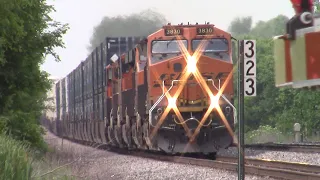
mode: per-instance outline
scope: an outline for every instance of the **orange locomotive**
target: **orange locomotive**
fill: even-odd
[[[115,58],[106,68],[106,106],[105,110],[107,139],[113,146],[155,150],[170,153],[194,153],[201,152],[207,154],[214,154],[221,148],[227,148],[233,143],[234,119],[233,92],[234,94],[232,74],[233,67],[231,41],[231,35],[211,24],[195,25],[173,25],[169,24],[139,42],[134,48],[121,55],[119,59]]]

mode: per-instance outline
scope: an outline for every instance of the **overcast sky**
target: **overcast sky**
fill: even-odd
[[[153,9],[161,13],[173,24],[190,22],[193,23],[197,22],[202,23],[208,21],[218,27],[227,30],[229,24],[234,17],[248,16],[252,16],[254,21],[267,20],[281,14],[291,17],[293,14],[293,10],[289,0],[270,0],[266,1],[260,0],[48,0],[48,3],[54,5],[57,11],[51,15],[56,20],[65,23],[69,23],[70,29],[64,37],[66,48],[57,50],[62,60],[61,62],[55,62],[52,57],[48,57],[42,68],[51,74],[52,76],[63,77],[76,68],[81,61],[86,58],[89,41],[93,31],[93,27],[99,24],[104,16],[128,15],[132,13],[136,13],[149,8]]]

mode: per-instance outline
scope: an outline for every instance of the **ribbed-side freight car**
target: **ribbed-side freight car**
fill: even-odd
[[[85,119],[83,112],[84,113],[83,107],[84,108],[83,88],[83,75],[82,71],[83,67],[83,63],[82,63],[74,70],[75,82],[75,86],[74,90],[75,94],[75,106],[74,111],[75,109],[75,115],[73,123],[74,128],[75,127],[74,131],[74,135],[76,140],[82,140],[84,139],[81,132],[83,132],[84,127],[83,123]]]
[[[67,79],[67,93],[68,99],[67,104],[68,111],[66,121],[66,127],[67,131],[66,134],[69,138],[73,138],[73,131],[74,111],[74,100],[75,102],[74,93],[74,71],[72,71],[72,72],[68,74]]]
[[[104,67],[105,69],[104,62],[104,56],[103,56],[105,45],[104,43],[101,43],[99,47],[97,49],[97,71],[96,69],[97,75],[97,79],[96,92],[97,92],[95,95],[97,100],[96,101],[97,107],[95,112],[96,116],[97,124],[96,122],[96,127],[99,138],[99,141],[102,143],[107,143],[106,137],[104,131],[105,133],[105,127],[104,129],[105,124],[104,119],[104,87],[104,82],[103,84],[104,78]]]
[[[93,82],[92,71],[93,70],[92,63],[92,54],[90,54],[84,62],[83,81],[85,82],[84,85],[84,95],[83,93],[84,101],[84,111],[85,117],[83,125],[84,125],[84,132],[80,132],[86,137],[87,140],[92,142],[94,141],[92,136],[91,129],[91,124],[90,120],[92,119],[92,111],[93,107],[92,103],[93,89],[93,85],[92,80]]]
[[[69,116],[68,118],[69,112],[69,97],[68,90],[69,92],[68,76],[64,79],[65,84],[64,87],[65,87],[64,92],[65,96],[64,101],[63,107],[64,106],[63,124],[63,135],[66,137],[68,137],[69,130],[68,129],[69,124],[68,120],[69,122]]]
[[[64,122],[65,124],[66,110],[66,78],[63,78],[60,82],[60,93],[61,97],[60,104],[60,123],[59,121],[61,128],[61,132],[60,130],[61,136],[65,136],[64,131],[65,133],[65,126]]]
[[[102,124],[103,124],[103,117],[102,119],[99,115],[99,109],[101,105],[99,102],[101,97],[100,96],[101,93],[99,91],[99,84],[101,76],[99,73],[101,72],[101,67],[103,67],[101,56],[101,46],[100,44],[93,52],[93,80],[93,106],[93,116],[92,127],[93,135],[96,143],[97,142],[101,143],[103,142],[103,138],[100,133],[99,125]]]
[[[59,109],[61,109],[60,106],[61,97],[60,93],[61,95],[60,90],[61,92],[60,85],[60,80],[56,82],[55,93],[56,91],[56,114],[57,112],[56,117],[56,119],[54,124],[53,131],[55,134],[59,135],[58,132],[58,126],[60,119],[61,110]]]
[[[56,123],[57,123],[57,132],[59,136],[64,136],[64,121],[66,114],[66,94],[65,79],[67,78],[63,78],[58,82],[59,84],[59,112],[60,110],[58,119]]]

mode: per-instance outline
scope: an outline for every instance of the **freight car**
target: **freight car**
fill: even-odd
[[[233,90],[233,80],[232,74],[233,68],[231,35],[211,24],[179,25],[172,25],[168,24],[147,37],[129,37],[107,38],[73,71],[66,77],[58,82],[56,86],[57,108],[57,120],[62,126],[60,135],[76,140],[102,143],[123,148],[136,149],[143,149],[155,151],[163,151],[167,153],[195,153],[214,154],[221,148],[228,148],[233,142],[234,121]]]

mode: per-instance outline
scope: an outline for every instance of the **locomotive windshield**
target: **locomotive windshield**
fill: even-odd
[[[178,40],[160,40],[158,41],[153,41],[152,44],[152,51],[153,55],[155,53],[180,53],[180,50]],[[180,40],[185,47],[187,47],[187,40]]]
[[[228,40],[224,38],[217,38],[213,39],[206,39],[208,40],[202,39],[198,39],[192,40],[192,48],[194,52],[198,47],[200,43],[205,43],[205,45],[203,49],[200,50],[203,52],[224,52],[228,51],[229,47]]]
[[[177,56],[181,55],[181,51],[179,47],[179,43],[178,40],[154,40],[156,41],[152,41],[152,56],[151,60],[152,64]],[[186,49],[187,47],[187,40],[179,40],[185,47]]]
[[[202,54],[210,57],[215,58],[222,60],[228,61],[230,60],[229,53],[229,44],[227,39],[223,38],[215,38],[213,39],[196,39],[192,40],[192,50],[195,51],[196,51],[200,44],[203,43],[204,45],[202,49],[199,50],[203,53]]]

